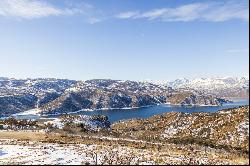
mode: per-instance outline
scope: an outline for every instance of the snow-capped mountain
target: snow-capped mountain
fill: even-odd
[[[0,77],[0,96],[13,95],[13,94],[17,95],[29,93],[30,94],[56,92],[62,92],[77,82],[78,81],[63,79],[46,78],[32,79],[19,79]]]
[[[182,79],[178,79],[174,81],[167,82],[166,85],[175,89],[190,89],[199,91],[203,92],[207,94],[210,94],[222,97],[248,97],[249,95],[249,79],[244,77],[225,77],[221,78],[206,78],[186,79],[187,78]]]
[[[187,91],[173,90],[172,88],[165,85],[161,85],[145,82],[103,79],[97,79],[84,81],[80,81],[57,79],[28,79],[20,80],[16,79],[0,78],[0,115],[8,115],[25,111],[36,108],[41,110],[42,113],[65,113],[78,111],[84,109],[97,109],[130,108],[168,103],[182,105],[220,105],[226,101],[212,96],[188,90]]]

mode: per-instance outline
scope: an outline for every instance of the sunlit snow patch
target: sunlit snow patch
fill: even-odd
[[[16,118],[19,119],[39,119],[41,114],[40,115],[41,110],[39,109],[30,109],[32,110],[25,111],[20,113],[14,114],[11,116]]]

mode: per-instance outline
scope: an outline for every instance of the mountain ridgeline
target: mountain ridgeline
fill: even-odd
[[[206,94],[201,90],[184,89],[173,88],[166,84],[158,84],[147,82],[127,81],[104,79],[97,79],[84,81],[80,81],[61,79],[22,79],[24,80],[0,77],[0,116],[3,116],[21,112],[36,108],[40,109],[43,114],[65,113],[78,111],[84,109],[108,109],[131,108],[148,106],[162,104],[195,105],[219,105],[228,101],[210,94]]]
[[[192,80],[184,78],[182,79],[178,79],[174,81],[167,82],[166,85],[167,85],[175,89],[177,89],[182,90],[180,89],[190,90],[203,91],[204,93],[223,98],[249,98],[249,79],[244,77],[235,78],[231,77],[225,77],[223,78],[197,78]]]

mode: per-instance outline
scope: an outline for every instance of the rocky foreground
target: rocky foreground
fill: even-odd
[[[216,113],[194,113],[190,114],[173,112],[151,117],[147,119],[138,119],[121,121],[111,125],[108,123],[108,119],[104,116],[87,117],[83,116],[63,116],[59,119],[48,123],[51,125],[42,126],[32,122],[36,129],[28,128],[16,131],[10,130],[0,130],[0,164],[102,164],[138,164],[142,165],[159,164],[193,164],[197,165],[206,164],[206,165],[217,164],[223,165],[230,164],[245,165],[249,164],[249,105],[236,108],[222,110]],[[48,128],[44,130],[39,129],[39,126]],[[6,122],[14,123],[13,119]],[[21,121],[15,124],[20,124],[25,121]],[[28,126],[33,126],[30,121]]]

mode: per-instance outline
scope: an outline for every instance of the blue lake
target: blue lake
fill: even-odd
[[[147,107],[132,109],[120,109],[106,110],[86,111],[82,111],[74,114],[89,115],[97,115],[99,114],[108,116],[110,122],[113,123],[113,122],[125,119],[140,118],[147,118],[154,115],[159,115],[168,112],[183,112],[187,113],[198,112],[215,112],[222,109],[232,108],[244,105],[248,105],[250,100],[247,99],[243,100],[239,100],[232,103],[228,103],[223,105],[224,106],[200,106],[186,107],[180,106],[166,105],[162,105]],[[51,117],[57,117],[55,116],[48,116]]]
[[[110,122],[112,123],[120,120],[138,118],[147,118],[151,116],[158,115],[169,112],[183,112],[187,113],[198,112],[215,112],[223,109],[232,108],[245,105],[249,105],[249,99],[244,99],[239,100],[236,100],[232,103],[223,104],[222,106],[196,106],[188,107],[169,105],[162,105],[146,107],[141,108],[129,109],[119,109],[105,110],[85,111],[79,111],[76,113],[70,113],[77,115],[77,114],[84,115],[104,115],[108,116]],[[37,119],[42,118],[38,115],[34,115],[28,114],[30,115],[18,115],[14,116],[15,118],[22,119]],[[48,115],[44,116],[41,117],[45,118],[55,118],[59,116],[60,115]]]

